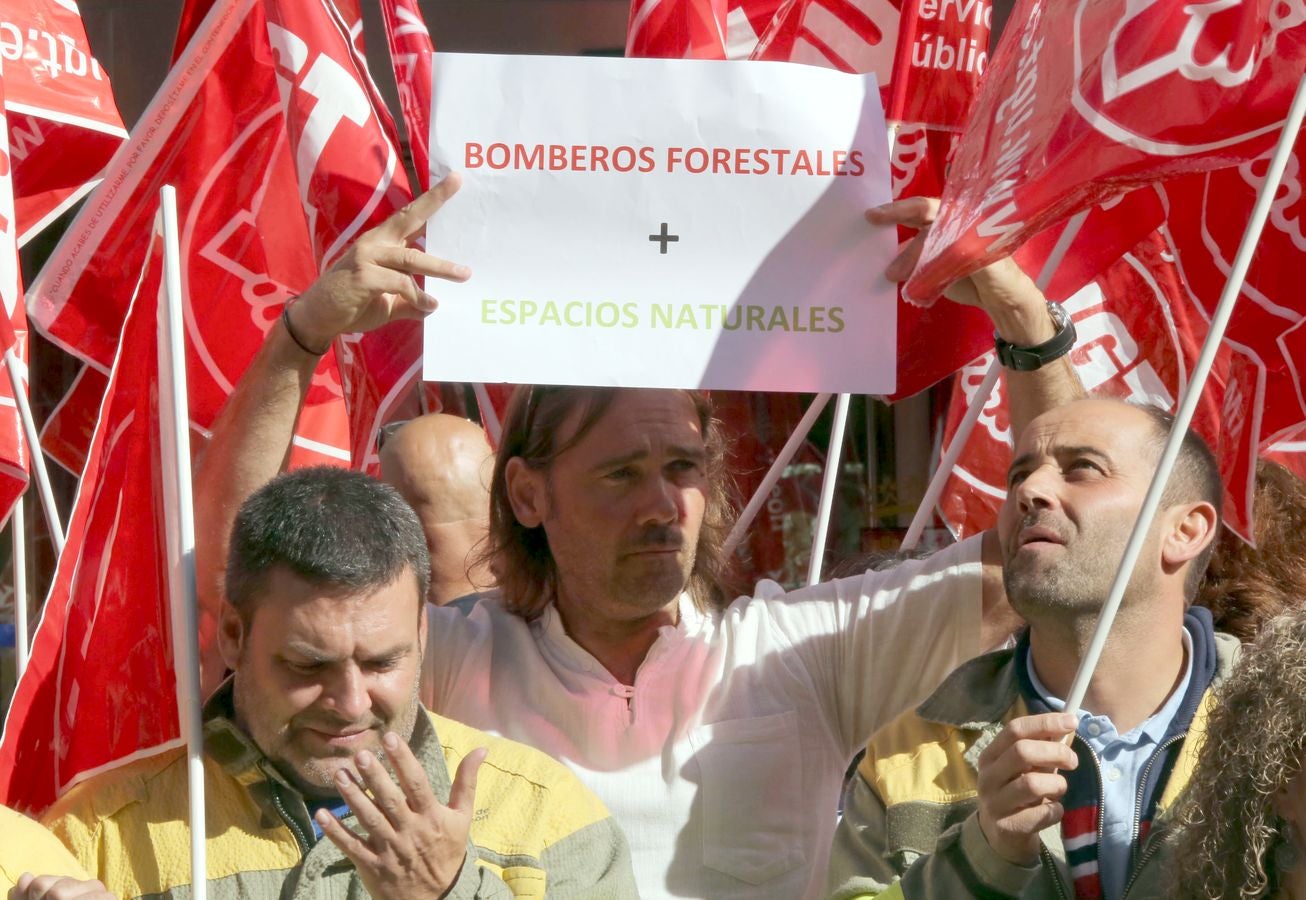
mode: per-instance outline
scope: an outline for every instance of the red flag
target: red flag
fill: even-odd
[[[725,58],[736,60],[750,58],[760,39],[784,4],[784,0],[728,0],[725,34]]]
[[[381,0],[381,9],[385,25],[388,45],[414,166],[422,190],[429,189],[429,140],[433,42],[416,0]]]
[[[1264,381],[1264,441],[1272,441],[1306,421],[1306,405],[1301,377],[1306,376],[1306,300],[1302,293],[1302,276],[1306,271],[1306,199],[1302,195],[1306,165],[1306,135],[1304,131],[1295,145],[1226,334],[1226,342],[1244,351]],[[1269,163],[1269,153],[1233,167],[1174,180],[1162,186],[1175,258],[1189,291],[1190,298],[1207,318],[1214,312]]]
[[[17,249],[11,160],[9,155],[5,124],[0,113],[0,301],[4,302],[0,315],[0,354],[12,349],[21,369],[25,369],[27,357],[27,330]],[[28,450],[15,399],[15,388],[7,372],[0,374],[0,522],[8,517],[15,503],[27,488],[29,467]],[[0,79],[0,92],[3,88],[3,79]]]
[[[1114,264],[1093,283],[1066,301],[1080,337],[1070,357],[1085,388],[1096,394],[1152,403],[1174,411],[1185,387],[1208,325],[1188,301],[1163,237],[1156,234]],[[1193,425],[1217,453],[1225,486],[1225,523],[1244,536],[1250,533],[1250,488],[1253,483],[1258,427],[1243,394],[1244,362],[1227,348],[1220,358]],[[944,492],[940,511],[951,529],[962,537],[994,526],[1003,499],[1013,443],[1005,401],[1005,384],[1001,381],[989,399]],[[990,353],[960,371],[950,406],[944,445],[952,443],[956,429],[993,358]]]
[[[1043,0],[1022,0],[1017,5],[954,160],[942,211],[906,290],[911,296],[930,301],[950,282],[1002,256],[1057,221],[1127,189],[1167,177],[1241,163],[1264,152],[1274,142],[1306,62],[1306,19],[1295,5],[1271,0],[1195,3],[1135,3],[1128,0],[1077,0],[1063,9]]]
[[[351,45],[342,22],[329,0],[267,0],[269,37],[277,55],[277,67],[289,137],[316,256],[324,269],[364,230],[377,224],[412,198],[401,162],[397,132],[363,61]],[[343,335],[336,345],[351,423],[350,442],[354,467],[370,469],[376,465],[375,444],[379,426],[397,416],[399,407],[416,404],[415,388],[420,376],[422,329],[417,321],[398,321],[366,335]]]
[[[699,59],[725,59],[727,0],[632,0],[627,28],[626,57],[690,58]]]
[[[8,113],[10,153],[12,157],[18,243],[23,244],[93,188],[98,175],[127,136],[105,72],[92,54],[76,3],[71,0],[6,0],[0,7],[0,55],[5,61],[5,106]]]
[[[163,521],[159,458],[156,330],[159,278],[150,278],[140,283],[109,378],[101,414],[71,514],[68,535],[34,639],[29,665],[15,692],[0,744],[0,803],[34,813],[42,811],[73,784],[103,769],[178,739],[178,729],[167,598],[164,543],[158,524]],[[148,251],[158,264],[161,242],[153,241]]]
[[[106,180],[79,214],[30,289],[30,312],[35,322],[57,344],[105,374],[113,358],[135,283],[123,274],[144,275],[159,186],[166,183],[177,187],[180,213],[192,425],[205,434],[287,299],[307,288],[317,273],[290,153],[262,7],[256,0],[215,5],[107,171]],[[295,437],[296,461],[342,464],[348,459],[347,425],[334,358],[330,353],[318,369]],[[60,413],[82,423],[93,417],[85,389],[65,401]],[[59,430],[61,435],[76,435],[76,427]]]

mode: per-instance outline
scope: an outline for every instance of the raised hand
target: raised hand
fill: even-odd
[[[436,798],[424,771],[409,747],[394,733],[386,733],[382,742],[398,778],[397,784],[374,754],[364,750],[356,755],[354,761],[363,784],[359,785],[347,771],[338,772],[336,783],[341,796],[366,831],[365,837],[354,834],[327,810],[320,810],[315,818],[324,833],[353,862],[369,895],[380,900],[440,898],[455,884],[463,863],[473,813],[477,772],[488,751],[479,748],[463,759],[454,778],[447,807]]]
[[[1000,334],[1013,343],[1024,345],[1036,344],[1051,337],[1055,330],[1044,308],[1045,299],[1034,283],[1011,258],[1003,258],[950,285],[944,293],[947,298],[957,303],[983,308],[993,320]],[[865,218],[874,225],[885,226],[891,225],[918,229],[918,233],[899,248],[899,253],[886,270],[886,278],[896,282],[905,281],[916,267],[928,229],[938,215],[939,201],[934,198],[915,197],[892,202],[867,211]]]
[[[393,320],[403,318],[421,318],[436,308],[437,300],[419,288],[414,276],[431,276],[457,282],[465,281],[470,275],[468,268],[430,255],[411,244],[428,221],[460,187],[460,177],[453,173],[376,227],[360,236],[344,255],[291,304],[288,314],[294,335],[307,347],[324,351],[339,334],[370,331]]]
[[[1075,730],[1076,718],[1068,713],[1050,713],[1012,719],[978,758],[979,824],[991,848],[1006,861],[1019,865],[1033,865],[1039,858],[1039,831],[1061,821],[1064,810],[1059,800],[1067,790],[1066,778],[1056,771],[1077,768],[1078,758],[1063,739]]]

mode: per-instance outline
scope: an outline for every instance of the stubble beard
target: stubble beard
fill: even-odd
[[[294,718],[276,729],[264,728],[258,719],[247,716],[241,702],[236,700],[237,724],[285,779],[305,796],[318,798],[338,796],[339,791],[334,778],[341,769],[347,770],[357,783],[359,776],[352,761],[353,754],[366,748],[389,768],[381,738],[386,731],[394,731],[405,742],[410,742],[421,708],[419,698],[420,678],[415,677],[410,701],[398,716],[387,722],[377,720],[370,726],[374,740],[367,747],[333,749],[328,756],[313,756],[300,749],[299,738],[306,726]],[[236,687],[240,686],[240,674],[236,671]],[[235,695],[238,699],[243,693],[237,689]]]

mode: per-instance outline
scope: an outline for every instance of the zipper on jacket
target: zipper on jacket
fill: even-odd
[[[1066,892],[1064,885],[1057,870],[1055,860],[1047,846],[1040,842],[1040,852],[1043,858],[1043,864],[1048,869],[1050,879],[1056,887],[1057,895],[1063,900],[1072,900]]]
[[[1136,800],[1131,847],[1137,847],[1141,821],[1143,795],[1152,766],[1170,746],[1186,738],[1186,733],[1173,736],[1161,744],[1147,762],[1141,774]],[[1155,854],[1160,842],[1155,841],[1141,857],[1133,867],[1121,898],[1127,897],[1139,874],[1146,863]]]
[[[311,845],[299,826],[288,812],[283,804],[280,793],[274,786],[271,792],[274,806],[290,829],[301,851],[301,855],[306,856],[311,849]]]

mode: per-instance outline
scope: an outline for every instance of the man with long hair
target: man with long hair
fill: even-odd
[[[487,558],[500,587],[466,615],[455,609],[432,613],[422,699],[443,713],[540,748],[565,762],[608,804],[630,838],[641,893],[646,897],[813,897],[820,894],[844,767],[868,734],[927,692],[951,667],[1009,636],[1014,622],[1003,598],[997,542],[992,536],[968,540],[923,560],[786,594],[772,583],[736,600],[722,585],[721,541],[729,522],[722,444],[709,399],[701,392],[532,386],[520,388],[511,402],[491,484],[491,518]],[[466,279],[468,271],[405,245],[457,186],[453,176],[372,232],[291,306],[234,392],[213,436],[197,483],[197,507],[210,535],[223,535],[223,507],[273,474],[282,463],[316,358],[338,335],[429,312],[435,302],[408,275]],[[1074,332],[1012,261],[1006,260],[952,286],[949,297],[986,309],[1005,343],[1025,363],[1009,374],[1014,428],[1081,391],[1066,358]],[[925,227],[937,204],[918,198],[870,211],[871,225]],[[917,238],[886,272],[895,281],[907,277],[921,246]]]

